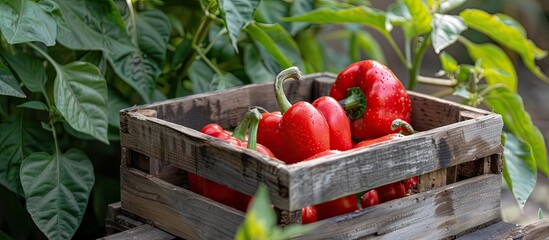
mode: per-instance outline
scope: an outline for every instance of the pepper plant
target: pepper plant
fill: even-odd
[[[284,1],[254,0],[157,0],[95,1],[73,0],[0,0],[0,153],[0,204],[7,204],[11,222],[0,222],[0,236],[9,234],[18,239],[43,235],[51,239],[67,239],[94,232],[85,228],[97,221],[100,228],[108,200],[116,201],[118,195],[116,170],[119,164],[118,147],[118,110],[129,106],[252,83],[272,81],[278,72],[294,65],[305,73],[328,71],[336,73],[351,63],[367,57],[386,63],[385,54],[372,33],[380,34],[401,62],[388,68],[404,67],[408,76],[400,76],[410,90],[423,83],[448,86],[448,93],[464,97],[464,103],[477,106],[482,104],[502,115],[505,125],[505,155],[504,176],[521,209],[535,185],[537,171],[549,176],[545,144],[542,134],[533,124],[517,92],[518,75],[508,53],[516,54],[527,68],[544,82],[549,80],[534,62],[545,57],[546,51],[539,49],[528,37],[520,23],[505,14],[491,14],[479,9],[463,9],[464,0],[398,0],[385,9],[372,8],[366,0],[288,0]],[[427,51],[439,53],[442,71],[440,76],[422,76],[420,70]],[[459,63],[445,51],[450,45],[464,45],[472,61]],[[466,31],[476,31],[491,39],[491,43],[476,43],[467,37]],[[403,39],[394,37],[398,28],[404,33]],[[32,232],[34,224],[40,231]]]

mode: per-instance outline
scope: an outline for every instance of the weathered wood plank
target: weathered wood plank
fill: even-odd
[[[316,227],[314,231],[295,238],[310,239],[355,239],[359,238],[374,239],[439,239],[453,236],[473,227],[499,218],[500,212],[500,188],[501,176],[494,174],[488,174],[448,185],[443,188],[437,189],[388,202],[383,204],[374,206],[346,215],[325,220],[310,224]]]
[[[234,236],[238,227],[244,219],[243,213],[181,188],[168,183],[137,170],[121,167],[121,204],[122,208],[136,215],[153,221],[154,225],[166,231],[187,239],[223,239],[229,236]]]
[[[366,190],[392,182],[427,173],[476,159],[480,156],[488,156],[503,152],[500,140],[500,136],[503,124],[499,115],[488,115],[480,118],[456,123],[443,127],[418,133],[404,138],[359,149],[351,150],[335,155],[328,156],[304,162],[288,165],[290,180],[290,208],[296,209]]]
[[[157,228],[147,224],[142,225],[125,231],[104,237],[98,240],[119,240],[136,239],[159,240],[168,240],[177,239],[177,237],[170,234]]]

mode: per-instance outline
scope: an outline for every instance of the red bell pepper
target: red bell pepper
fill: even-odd
[[[233,145],[253,149],[261,153],[271,157],[275,157],[270,150],[261,144],[256,144],[256,139],[258,123],[262,115],[255,109],[251,109],[246,115],[244,119],[237,127],[233,133],[223,129],[220,125],[213,123],[207,125],[202,128],[201,132],[228,142]],[[188,175],[190,190],[194,192],[244,212],[247,210],[248,203],[251,201],[251,196],[241,193],[226,186],[199,176],[193,173],[189,172]],[[245,142],[246,131],[250,128],[249,140]]]
[[[321,152],[332,149],[337,149],[346,150],[352,148],[352,141],[350,133],[350,129],[347,118],[341,106],[334,100],[329,97],[317,99],[314,105],[305,101],[300,101],[292,105],[285,96],[283,89],[283,82],[289,78],[300,79],[301,73],[295,66],[281,71],[275,80],[275,95],[282,115],[278,125],[279,129],[278,132],[279,136],[276,141],[284,144],[284,150],[287,156],[279,156],[280,159],[289,164],[301,161]]]
[[[360,203],[362,208],[365,208],[379,204],[379,199],[378,194],[376,189],[373,189],[368,191],[361,196],[361,201]]]
[[[314,222],[316,222],[318,219],[316,207],[314,205],[312,206],[307,206],[309,207],[302,208],[301,218],[302,224],[306,224]]]
[[[390,130],[391,123],[394,119],[399,118],[411,124],[411,102],[406,90],[400,81],[389,68],[378,62],[371,60],[364,60],[350,65],[340,72],[330,90],[330,96],[341,102],[351,119],[351,130],[352,134],[356,139],[361,140],[380,137],[392,133],[398,132],[400,130]]]

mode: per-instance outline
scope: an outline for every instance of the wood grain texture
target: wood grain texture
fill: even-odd
[[[374,206],[349,214],[313,223],[316,228],[312,232],[302,236],[296,237],[296,239],[355,239],[359,238],[372,239],[439,239],[453,236],[473,227],[499,218],[500,212],[500,188],[501,176],[494,174],[488,174],[449,185],[445,187],[395,200],[379,205]]]
[[[147,224],[142,225],[125,231],[104,237],[98,239],[103,240],[121,240],[136,239],[159,240],[168,240],[177,239],[177,237],[173,235],[152,226]]]
[[[229,236],[234,236],[238,227],[244,219],[243,213],[181,188],[168,183],[137,170],[121,167],[121,207],[126,210],[138,216],[151,220],[154,225],[161,229],[186,239],[223,239]]]

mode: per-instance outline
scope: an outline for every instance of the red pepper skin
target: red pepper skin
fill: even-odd
[[[418,185],[418,178],[419,177],[415,176],[407,179],[406,180],[404,184],[405,184],[405,188],[406,192],[408,192],[413,189],[416,189]]]
[[[339,150],[344,151],[352,148],[353,144],[351,135],[351,131],[348,118],[343,107],[339,103],[338,101],[331,97],[327,96],[322,96],[315,100],[312,104],[317,110],[319,110],[326,120],[328,124],[329,128],[330,142],[330,149],[335,150]]]
[[[351,88],[359,87],[365,95],[366,101],[366,108],[362,117],[351,121],[351,130],[353,137],[361,140],[380,137],[392,133],[397,133],[400,129],[391,130],[390,125],[393,120],[399,118],[411,124],[411,101],[404,87],[400,81],[389,68],[376,61],[370,60],[364,60],[350,65],[339,73],[336,80],[332,86],[329,95],[337,100],[341,100],[347,98],[347,90]]]
[[[310,223],[315,222],[318,220],[317,211],[315,206],[307,206],[309,207],[302,208],[301,218],[302,222],[302,224],[306,224]]]
[[[358,148],[374,144],[384,142],[391,140],[398,139],[404,137],[404,135],[397,133],[392,133],[394,134],[390,134],[377,138],[364,140],[358,143],[354,146],[354,148]]]
[[[291,159],[281,159],[288,164],[299,162],[306,159],[316,154],[330,149],[330,132],[328,123],[322,114],[312,104],[305,101],[300,101],[292,105],[285,96],[283,86],[283,82],[289,78],[300,79],[301,73],[297,67],[291,67],[280,72],[275,79],[274,85],[275,89],[275,94],[282,116],[279,126],[282,140],[286,146],[286,150],[292,153]]]
[[[378,193],[379,202],[382,203],[392,200],[404,197],[406,196],[406,192],[404,184],[399,181],[395,182],[381,186],[376,188],[376,190]]]
[[[379,204],[379,199],[378,194],[376,189],[372,189],[365,193],[361,196],[361,201],[360,203],[362,208],[365,208]]]
[[[275,157],[283,161],[287,161],[289,159],[294,159],[291,152],[286,149],[286,145],[281,137],[279,125],[282,118],[282,114],[277,111],[276,112],[262,113],[262,118],[259,123],[258,127],[257,140],[258,143],[263,145],[273,152]]]

